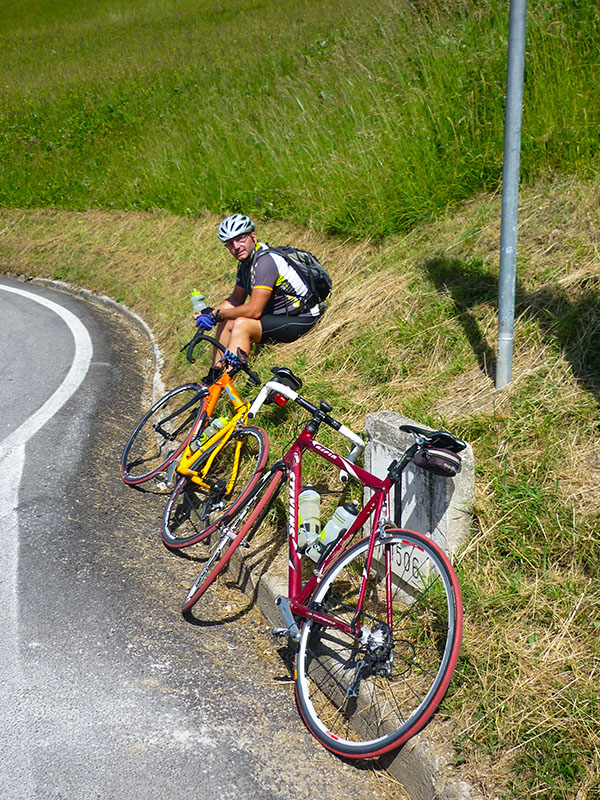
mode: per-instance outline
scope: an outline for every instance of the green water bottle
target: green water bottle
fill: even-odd
[[[203,311],[206,306],[205,298],[198,290],[194,290],[190,295],[193,311],[195,314],[199,314]]]
[[[213,419],[207,427],[203,429],[199,437],[189,444],[192,451],[196,451],[202,447],[217,431],[222,429],[227,423],[229,421],[227,417],[223,416],[218,418]]]

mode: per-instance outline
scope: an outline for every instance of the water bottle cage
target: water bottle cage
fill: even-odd
[[[327,544],[325,544],[319,558],[316,562],[315,567],[317,571],[326,559],[332,550],[337,544],[342,535],[346,533],[347,529],[342,529],[337,538]]]

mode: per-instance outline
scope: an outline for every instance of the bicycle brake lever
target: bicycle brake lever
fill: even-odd
[[[252,370],[248,368],[244,370],[246,373],[250,381],[255,385],[260,385],[261,381],[257,373]]]

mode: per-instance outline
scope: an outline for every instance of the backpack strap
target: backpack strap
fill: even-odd
[[[295,272],[305,285],[308,293],[303,296],[296,293],[291,287],[289,291],[285,291],[276,285],[273,290],[297,298],[300,302],[299,307],[285,312],[290,316],[297,316],[303,311],[310,309],[314,305],[319,305],[313,288],[308,284],[305,276],[300,273],[295,263],[289,258],[285,252],[276,247],[272,247],[266,242],[266,248],[257,252],[256,261],[263,255],[273,253],[283,258],[286,262]]]
[[[241,285],[245,290],[248,296],[251,292],[251,265],[240,262],[238,265],[236,280],[236,284]],[[239,280],[242,283],[238,283]]]

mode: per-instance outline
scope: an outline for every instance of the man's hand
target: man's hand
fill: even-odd
[[[195,323],[199,330],[211,330],[215,325],[215,320],[210,313],[204,312],[195,318]]]

